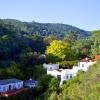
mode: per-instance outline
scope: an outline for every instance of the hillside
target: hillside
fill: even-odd
[[[0,22],[0,67],[5,67],[10,66],[10,65],[13,61],[17,63],[18,61],[18,64],[22,55],[31,52],[37,52],[41,54],[45,53],[45,51],[50,42],[55,39],[61,40],[65,42],[67,44],[69,44],[73,52],[72,51],[72,55],[71,60],[77,60],[80,55],[85,53],[85,55],[90,55],[94,56],[99,53],[99,42],[97,44],[97,41],[99,41],[100,31],[93,32],[90,36],[90,33],[88,32],[72,26],[63,24],[51,24],[49,23],[45,24],[33,22],[22,22],[17,20],[9,19],[1,19]],[[88,40],[87,38],[88,36]]]
[[[59,39],[63,39],[65,35],[66,34],[71,32],[75,32],[78,36],[78,38],[85,38],[89,36],[90,34],[90,32],[83,30],[80,29],[76,27],[70,25],[55,23],[39,23],[32,21],[34,22],[22,22],[17,20],[11,19],[4,19],[2,20],[1,20],[4,24],[5,25],[9,28],[7,29],[11,28],[20,33],[25,35],[29,35],[36,34],[41,37],[46,37],[44,36],[52,35],[58,38]]]
[[[97,62],[99,63],[92,65],[94,66],[91,66],[87,72],[79,72],[78,75],[67,82],[62,86],[62,97],[63,99],[61,100],[68,100],[66,99],[71,100],[99,100],[100,98],[100,81],[99,76],[100,78],[100,72],[99,74],[100,70],[100,62]]]

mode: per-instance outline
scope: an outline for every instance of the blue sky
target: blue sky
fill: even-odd
[[[100,29],[100,0],[0,0],[0,18],[4,19],[5,18],[17,19],[23,21],[34,21],[44,23],[60,23],[69,24],[78,27],[82,29],[89,30],[95,30]]]

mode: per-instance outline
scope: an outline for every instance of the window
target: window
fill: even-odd
[[[82,67],[84,67],[84,64],[82,64]]]
[[[52,70],[52,67],[50,67],[50,70]]]
[[[72,78],[72,74],[70,74],[70,78]]]
[[[66,79],[68,79],[68,75],[67,74]]]
[[[3,89],[4,93],[6,90],[6,88],[4,86]]]
[[[61,78],[61,75],[57,75],[57,77],[60,81]]]
[[[18,88],[20,88],[20,84],[18,84]]]

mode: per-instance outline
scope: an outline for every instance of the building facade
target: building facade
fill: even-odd
[[[47,74],[49,74],[55,77],[60,79],[60,85],[62,85],[65,80],[68,80],[73,77],[77,75],[77,73],[79,70],[86,71],[88,70],[89,66],[94,64],[96,61],[94,59],[88,58],[87,57],[78,61],[78,66],[73,66],[73,68],[71,69],[59,69],[59,65],[57,64],[44,64],[44,66],[47,70]]]
[[[30,79],[24,82],[24,86],[30,88],[35,88],[37,85],[37,81]]]
[[[23,88],[23,81],[16,79],[7,79],[3,80],[0,80],[0,94],[3,93],[8,92],[13,90],[17,90]]]

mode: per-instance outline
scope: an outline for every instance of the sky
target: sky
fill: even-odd
[[[100,29],[100,0],[0,0],[0,18],[3,19],[8,19],[6,18],[13,19],[17,19],[23,21],[29,22],[34,21],[42,23],[60,23],[67,24],[78,27],[79,28],[90,31],[95,30],[96,30]]]

